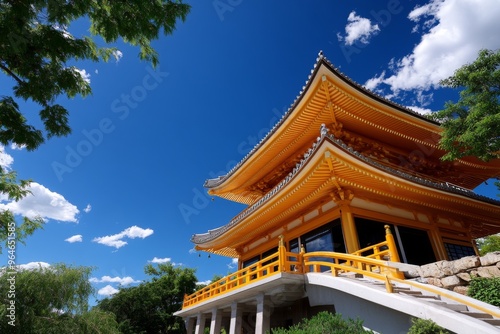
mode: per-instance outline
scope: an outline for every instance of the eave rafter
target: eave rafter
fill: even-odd
[[[326,76],[327,75],[322,75],[322,82],[323,90],[324,90],[327,102],[326,107],[330,113],[332,119],[332,123],[335,124],[337,123],[334,110],[333,105],[332,99],[330,95],[330,90],[329,88],[330,84]]]
[[[215,235],[200,235],[191,241],[198,244],[197,248],[218,253],[229,253],[254,238],[267,233],[271,229],[280,226],[299,212],[325,200],[337,192],[352,198],[352,193],[382,202],[387,201],[414,206],[414,210],[425,212],[431,210],[437,212],[446,207],[450,213],[489,223],[495,223],[500,211],[500,206],[498,202],[488,199],[491,203],[485,202],[486,198],[477,199],[472,197],[481,197],[463,189],[451,187],[446,184],[435,184],[381,165],[359,154],[332,136],[328,134],[324,126],[321,131],[321,136],[300,162],[286,178],[270,192],[236,217],[225,227],[217,229]],[[337,200],[343,200],[339,194]]]
[[[297,97],[288,110],[278,122],[260,142],[232,169],[225,175],[215,179],[207,180],[205,184],[210,194],[238,202],[250,205],[256,202],[280,180],[274,176],[275,171],[289,163],[308,146],[315,136],[311,130],[324,123],[334,127],[344,124],[345,130],[354,135],[364,135],[368,140],[377,141],[384,145],[397,145],[396,150],[405,158],[417,151],[430,160],[438,161],[444,152],[439,147],[438,143],[442,130],[438,123],[402,106],[383,98],[354,82],[335,68],[321,53],[308,79]],[[461,185],[472,189],[485,180],[498,174],[500,162],[488,165],[470,158],[455,161],[457,173],[471,175]],[[449,182],[459,182],[458,179],[445,179]],[[442,174],[429,176],[440,178]]]

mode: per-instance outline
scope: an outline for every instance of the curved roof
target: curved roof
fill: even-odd
[[[441,130],[438,123],[422,115],[371,92],[347,77],[335,68],[320,52],[315,65],[300,93],[286,113],[259,143],[233,168],[227,174],[214,179],[206,180],[204,186],[209,189],[210,194],[246,204],[251,204],[257,201],[283,178],[295,165],[304,151],[316,137],[316,130],[322,123],[333,124],[342,124],[353,133],[368,135],[367,140],[388,142],[402,152],[422,151],[430,159],[437,161],[445,153],[438,148],[439,134]],[[458,161],[453,167],[474,169],[474,173],[459,173],[461,178],[449,179],[444,181],[452,182],[471,189],[490,177],[498,175],[500,167],[500,162],[493,166],[487,166],[475,158]]]
[[[321,198],[328,197],[334,187],[331,177],[334,177],[336,183],[353,190],[356,196],[363,196],[369,193],[391,198],[391,202],[405,206],[412,205],[416,208],[439,211],[444,207],[450,208],[449,212],[471,218],[475,225],[470,227],[473,238],[490,234],[500,228],[500,223],[497,218],[500,214],[500,201],[476,194],[470,190],[447,183],[434,182],[382,164],[356,151],[328,132],[327,127],[322,127],[317,140],[288,175],[274,188],[259,200],[231,220],[228,224],[204,234],[194,234],[191,240],[200,249],[227,256],[238,256],[238,247],[263,233],[263,231],[275,228],[299,207],[306,207]],[[394,186],[399,191],[389,191],[388,185]],[[297,195],[300,187],[304,189],[302,197]],[[373,186],[369,188],[363,185],[370,184]],[[287,194],[294,194],[293,199]],[[256,221],[260,222],[257,226]]]

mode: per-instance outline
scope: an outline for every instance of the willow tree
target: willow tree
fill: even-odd
[[[61,264],[48,267],[41,267],[30,270],[15,270],[4,268],[0,275],[0,328],[0,333],[20,333],[24,334],[47,333],[57,333],[118,334],[118,325],[113,314],[96,309],[89,309],[89,297],[95,292],[89,280],[92,269],[87,267],[71,267]]]

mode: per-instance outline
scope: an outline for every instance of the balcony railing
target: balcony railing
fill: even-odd
[[[377,244],[357,251],[351,254],[324,251],[305,253],[303,246],[300,253],[287,252],[281,235],[277,252],[253,264],[210,284],[190,295],[184,296],[183,309],[239,289],[279,273],[302,274],[310,272],[319,272],[330,271],[336,276],[342,273],[352,272],[389,282],[386,277],[403,278],[402,273],[395,268],[388,265],[386,261],[399,262],[399,258],[393,236],[388,225],[386,225],[386,241]]]

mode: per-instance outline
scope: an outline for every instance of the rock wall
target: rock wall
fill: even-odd
[[[453,261],[440,261],[421,266],[414,272],[409,273],[410,276],[416,278],[420,277],[420,280],[429,284],[448,289],[462,294],[466,294],[468,285],[472,277],[476,276],[489,278],[494,277],[500,277],[500,251],[489,253],[481,257],[477,256],[469,256]]]

